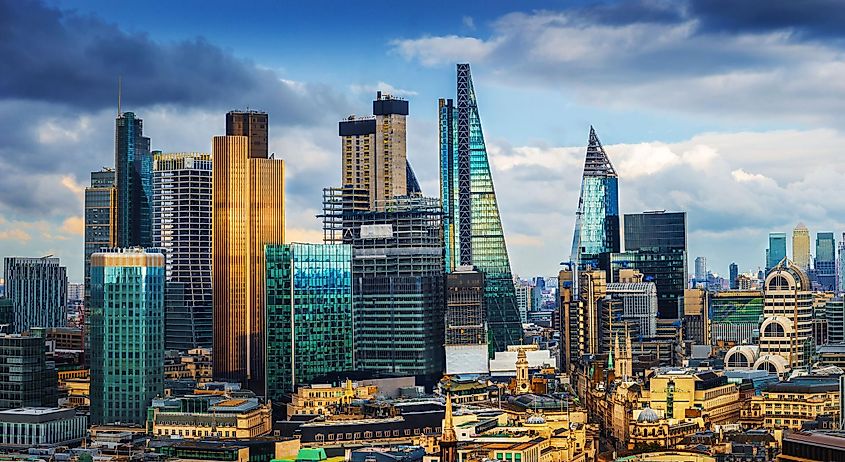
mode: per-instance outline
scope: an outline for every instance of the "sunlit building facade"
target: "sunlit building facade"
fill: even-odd
[[[91,420],[95,425],[119,422],[145,424],[146,410],[154,397],[163,393],[164,371],[164,332],[165,256],[160,252],[134,248],[93,254],[91,261],[91,280],[92,286],[90,314],[91,318]]]
[[[284,243],[284,162],[270,157],[257,157],[250,149],[250,138],[245,136],[215,136],[212,143],[213,173],[212,249],[213,329],[213,359],[215,379],[240,383],[260,396],[265,395],[266,343],[265,273],[264,245]]]
[[[810,233],[807,227],[803,223],[799,223],[793,230],[792,237],[792,259],[794,263],[806,273],[811,269],[810,240]]]
[[[111,248],[116,246],[116,201],[115,170],[110,168],[105,168],[100,171],[90,172],[90,186],[85,188],[85,202],[84,219],[85,223],[84,236],[84,306],[87,306],[90,294],[90,256],[104,248]]]
[[[310,384],[316,378],[334,372],[353,370],[353,349],[352,246],[343,244],[306,244],[294,243],[285,245],[269,245],[265,247],[266,269],[267,344],[267,366],[268,398],[274,401],[295,390],[296,386]]]
[[[457,64],[457,100],[439,99],[440,172],[445,254],[445,267],[447,274],[459,266],[472,265],[485,274],[485,304],[492,350],[504,351],[508,345],[519,344],[522,340],[522,329],[506,244],[498,207],[469,64]]]
[[[760,356],[754,368],[766,370],[773,373],[782,374],[792,369],[806,366],[815,347],[812,336],[813,312],[813,298],[809,279],[801,269],[789,260],[784,259],[769,271],[765,279],[763,321],[760,326]]]

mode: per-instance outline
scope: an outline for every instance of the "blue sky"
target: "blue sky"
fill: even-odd
[[[339,180],[337,121],[351,113],[366,114],[376,89],[391,91],[410,100],[409,155],[427,195],[437,194],[436,98],[454,96],[454,62],[470,61],[513,267],[519,275],[553,274],[569,249],[588,126],[594,125],[620,175],[620,203],[623,214],[658,209],[688,211],[690,256],[706,255],[714,271],[724,274],[732,260],[745,272],[762,265],[767,231],[789,231],[801,220],[814,231],[845,231],[845,203],[839,186],[845,88],[843,49],[845,8],[839,1],[813,0],[799,8],[789,1],[735,3],[725,0],[582,2],[250,2],[244,6],[204,1],[156,2],[19,2],[0,0],[0,61],[10,64],[0,84],[0,255],[58,254],[69,267],[71,280],[82,280],[81,193],[89,171],[111,164],[116,75],[124,78],[124,107],[142,117],[154,148],[169,151],[209,151],[210,136],[221,133],[227,109],[250,106],[270,112],[271,149],[288,162],[288,239],[318,240],[319,189]]]

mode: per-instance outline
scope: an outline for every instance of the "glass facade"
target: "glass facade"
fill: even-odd
[[[91,380],[90,391],[92,424],[102,424],[118,422],[144,424],[146,420],[146,411],[153,398],[163,393],[164,359],[164,336],[163,327],[165,284],[165,261],[162,253],[140,249],[117,249],[113,252],[95,253],[91,259]]]
[[[352,289],[352,246],[342,244],[293,244],[286,245],[269,245],[265,247],[267,308],[267,375],[268,399],[278,400],[286,393],[293,392],[295,386],[311,383],[315,378],[334,372],[353,370]]]
[[[12,300],[13,308],[12,333],[22,333],[36,327],[46,328],[66,326],[67,284],[67,274],[66,267],[60,265],[60,259],[47,257],[38,258],[16,257],[5,257],[4,262],[5,296]]]
[[[593,128],[591,126],[585,161],[573,240],[572,245],[571,260],[580,270],[589,267],[596,268],[600,266],[599,258],[600,254],[620,251],[620,240],[618,198],[618,177]]]
[[[774,267],[787,256],[787,238],[785,233],[777,232],[769,233],[769,246],[767,250],[767,254],[766,271]]]
[[[833,232],[818,232],[816,240],[815,273],[816,279],[822,290],[836,290],[836,259],[835,255],[836,245]]]
[[[84,294],[85,306],[89,305],[90,289],[90,256],[104,248],[116,247],[114,224],[116,207],[115,171],[111,169],[105,169],[101,171],[91,172],[91,178],[90,187],[85,188],[85,204],[84,217],[85,221],[84,240]]]
[[[462,265],[472,265],[485,274],[485,301],[491,348],[502,352],[507,346],[522,343],[522,331],[511,270],[478,110],[469,64],[457,64],[457,107],[451,99],[439,101],[441,200],[444,214],[445,266],[447,273]]]
[[[115,149],[115,183],[117,190],[116,212],[117,210],[116,231],[117,247],[152,247],[152,168],[153,164],[150,149],[150,139],[143,136],[143,122],[131,112],[126,112],[116,118]]]
[[[739,343],[749,341],[756,335],[754,331],[758,329],[763,315],[763,308],[764,302],[762,293],[758,291],[724,291],[710,294],[708,298],[708,307],[711,326],[711,344],[716,345],[718,341],[733,342]]]

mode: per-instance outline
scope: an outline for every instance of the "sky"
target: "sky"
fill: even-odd
[[[0,256],[59,256],[73,282],[82,282],[83,196],[91,171],[113,165],[118,75],[123,81],[122,108],[141,117],[154,150],[210,152],[211,137],[224,133],[225,112],[240,107],[268,111],[270,120],[270,150],[286,161],[286,232],[288,241],[318,242],[322,236],[318,219],[322,189],[340,182],[340,146],[336,123],[350,114],[368,115],[377,89],[409,99],[408,156],[426,195],[438,196],[437,98],[455,96],[455,62],[470,62],[513,271],[523,277],[555,274],[561,261],[568,260],[589,127],[594,125],[618,174],[621,213],[661,210],[687,211],[689,260],[705,255],[710,270],[725,275],[732,261],[744,272],[763,266],[768,231],[790,232],[801,221],[812,231],[845,232],[844,162],[840,162],[845,136],[845,3],[833,0],[773,0],[765,2],[717,0],[585,2],[581,1],[345,2],[250,1],[243,6],[211,1],[84,2],[0,0]]]

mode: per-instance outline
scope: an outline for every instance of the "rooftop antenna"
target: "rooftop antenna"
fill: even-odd
[[[118,75],[117,102],[117,117],[119,118],[121,115],[121,101],[122,81],[122,77]]]

